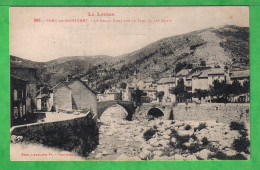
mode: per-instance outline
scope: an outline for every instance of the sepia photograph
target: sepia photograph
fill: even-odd
[[[10,7],[10,18],[9,23],[10,43],[10,161],[149,161],[153,160],[176,161],[213,160],[250,160],[250,68],[249,45],[249,6],[196,6],[174,7],[166,6],[162,7]]]

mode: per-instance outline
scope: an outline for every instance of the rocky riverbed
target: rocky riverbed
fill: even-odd
[[[127,113],[123,108],[117,107],[111,107],[103,114],[100,120],[102,124],[100,128],[100,139],[99,144],[95,150],[88,155],[87,160],[242,160],[250,159],[250,133],[249,124],[244,124],[241,122],[233,122],[233,124],[228,124],[218,123],[214,121],[187,121],[167,120],[157,119],[150,121],[140,121],[136,120],[130,121],[124,120]]]

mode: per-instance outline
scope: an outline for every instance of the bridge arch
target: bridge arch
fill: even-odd
[[[159,108],[155,107],[152,107],[152,109],[151,107],[147,113],[148,116],[151,116],[156,118],[161,117],[163,117],[165,115],[163,111]]]
[[[107,109],[115,105],[119,105],[124,108],[127,112],[128,113],[126,117],[127,120],[132,120],[132,117],[134,113],[136,108],[133,103],[134,102],[122,101],[101,101],[103,102],[98,102],[97,105],[98,118],[100,119],[100,118],[106,109]]]

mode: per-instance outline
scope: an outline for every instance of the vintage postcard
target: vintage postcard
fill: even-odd
[[[12,161],[102,160],[120,161],[125,160],[166,160],[170,161],[183,160],[250,160],[250,84],[249,29],[249,8],[245,6],[188,6],[184,7],[10,7],[10,116],[11,120],[10,135],[10,156]]]

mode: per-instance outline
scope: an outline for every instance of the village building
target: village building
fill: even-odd
[[[228,74],[225,73],[224,70],[223,70],[219,68],[213,68],[215,69],[211,69],[208,73],[208,82],[209,86],[212,86],[214,81],[217,80],[220,82],[225,81],[223,82],[227,82],[227,78]]]
[[[235,81],[236,79],[239,83],[240,81],[240,83],[242,86],[245,81],[249,81],[250,79],[250,70],[242,70],[240,71],[235,71],[231,72],[230,77],[231,82]]]
[[[186,79],[191,71],[191,69],[184,69],[182,70],[176,74],[176,85],[178,85],[178,81],[181,79],[185,80],[184,81],[185,87],[186,85]]]
[[[111,88],[113,89],[109,89],[105,90],[103,94],[98,94],[98,101],[105,101],[118,100],[122,100],[122,94],[120,90],[116,88]]]
[[[126,90],[125,88],[125,93],[124,93],[121,95],[125,97],[123,98],[122,96],[123,99],[121,100],[128,101],[132,101],[133,100],[132,95],[132,94],[136,88],[137,88],[135,84],[131,83],[127,83]]]
[[[152,87],[156,86],[155,81],[153,78],[150,77],[144,80],[145,86],[146,87]]]
[[[52,90],[51,90],[47,87],[40,87],[40,88],[37,92],[37,111],[52,111],[53,103],[53,94]]]
[[[97,114],[97,98],[96,93],[89,88],[80,78],[76,77],[69,81],[63,82],[61,82],[54,87],[53,88],[53,103],[57,111],[58,110],[86,110],[91,111],[94,113],[92,114]]]
[[[175,95],[170,93],[170,89],[174,88],[176,85],[176,81],[174,77],[170,77],[172,78],[161,78],[157,83],[157,90],[158,92],[162,91],[164,92],[163,101],[164,102],[175,102],[176,98],[175,100]]]
[[[184,84],[186,88],[187,92],[192,92],[192,74],[188,76],[187,75],[186,82],[185,80]]]
[[[157,91],[157,87],[156,86],[152,87],[150,87],[146,86],[143,90],[144,93],[146,93],[146,96],[149,97],[149,101],[152,102],[156,101],[157,99],[156,95]]]
[[[71,110],[73,109],[72,104],[72,97],[71,90],[73,90],[64,83],[65,82],[61,82],[54,86],[52,90],[53,90],[53,104],[55,108],[56,111],[63,110]]]
[[[11,106],[10,110],[11,110],[10,114],[11,120],[11,126],[25,123],[32,115],[32,114],[36,112],[36,84],[37,78],[36,73],[37,69],[32,68],[28,68],[14,67],[11,66],[10,71],[11,76],[10,79],[10,92]]]

